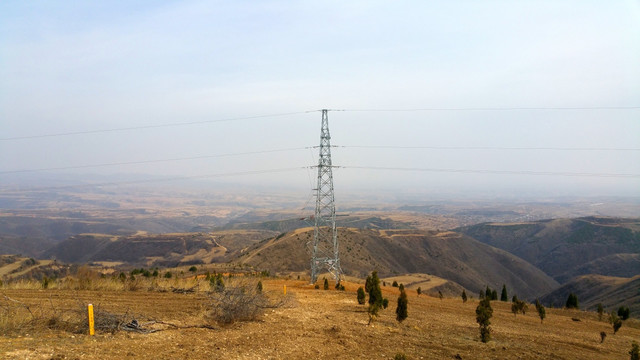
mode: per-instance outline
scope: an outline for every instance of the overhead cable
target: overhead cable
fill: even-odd
[[[301,150],[305,150],[309,147],[301,147],[297,148],[290,148],[269,150],[246,152],[196,156],[175,158],[161,159],[146,160],[123,162],[117,162],[94,164],[89,164],[72,166],[54,167],[47,168],[27,169],[0,171],[0,174],[6,174],[21,173],[45,171],[64,170],[89,168],[117,166],[140,164],[171,162],[202,159],[215,158],[230,157],[247,155],[260,154]]]
[[[569,172],[536,171],[518,170],[497,170],[475,169],[460,169],[438,168],[412,168],[390,167],[360,166],[341,166],[338,168],[347,169],[379,170],[398,171],[429,172],[452,173],[494,174],[505,175],[524,175],[547,176],[589,177],[623,178],[640,178],[640,174],[606,173]]]
[[[295,112],[250,116],[244,117],[227,118],[221,119],[196,121],[159,124],[154,124],[137,126],[103,129],[76,131],[56,133],[35,135],[17,136],[2,138],[0,138],[0,141],[6,141],[30,139],[54,137],[91,134],[100,133],[116,132],[136,130],[161,128],[185,126],[204,124],[226,122],[264,118],[296,115],[305,114],[314,111],[301,111]]]

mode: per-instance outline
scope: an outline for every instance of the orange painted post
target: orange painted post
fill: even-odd
[[[94,335],[94,317],[93,306],[92,304],[88,304],[88,313],[89,331],[89,335],[92,336]]]
[[[283,285],[283,291],[284,295],[286,295],[287,289],[286,290],[286,285]]]

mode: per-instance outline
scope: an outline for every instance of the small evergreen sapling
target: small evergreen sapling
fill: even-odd
[[[396,317],[397,321],[401,322],[407,318],[408,314],[407,308],[408,306],[408,300],[404,287],[401,287],[400,291],[400,295],[398,298],[396,312]]]
[[[365,304],[365,292],[363,288],[361,287],[360,286],[357,290],[357,298],[358,304],[363,305]]]
[[[597,307],[597,311],[599,319],[599,321],[602,321],[603,316],[604,312],[604,309],[602,303],[598,303]]]
[[[493,313],[489,298],[485,297],[486,298],[482,299],[476,309],[476,320],[479,325],[480,337],[482,342],[485,343],[489,341],[491,337],[490,319]]]
[[[612,324],[614,332],[614,336],[615,335],[622,325],[622,321],[617,315],[615,311],[612,311],[610,315],[610,323]]]
[[[520,300],[516,298],[514,302],[512,303],[511,310],[515,317],[519,311],[520,312],[524,315],[525,315],[527,310],[528,310],[528,306],[525,302]]]
[[[368,310],[369,316],[369,322],[370,324],[377,315],[379,310],[382,306],[383,299],[380,287],[380,281],[377,274],[377,271],[373,271],[369,280],[369,306]]]
[[[579,304],[577,296],[573,293],[570,293],[568,297],[565,305],[567,309],[577,309],[579,308]]]
[[[466,303],[468,299],[467,296],[466,292],[463,288],[463,291],[461,295],[461,296],[463,303]]]
[[[328,279],[324,278],[324,282],[323,287],[324,290],[328,290],[329,288],[329,284]]]
[[[640,360],[640,347],[638,343],[634,341],[633,340],[631,349],[629,352],[630,356],[630,360]]]
[[[619,317],[623,320],[627,320],[630,316],[630,310],[628,307],[620,306],[617,312]]]
[[[541,324],[546,316],[546,311],[544,306],[540,303],[538,299],[536,299],[535,305],[539,316],[541,320]]]
[[[504,302],[507,302],[508,300],[508,296],[506,286],[507,285],[503,284],[503,288],[502,288],[500,300]]]

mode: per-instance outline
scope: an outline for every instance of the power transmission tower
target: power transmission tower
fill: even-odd
[[[332,169],[330,135],[328,121],[328,110],[322,109],[322,121],[319,151],[319,156],[317,182],[316,194],[315,223],[313,242],[311,249],[312,254],[311,263],[311,283],[315,283],[319,274],[323,270],[328,271],[335,279],[338,284],[342,271],[340,265],[337,232],[335,220],[336,215],[334,197],[334,191]]]

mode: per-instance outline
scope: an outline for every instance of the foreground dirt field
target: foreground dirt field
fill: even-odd
[[[261,321],[238,323],[226,327],[204,328],[174,328],[165,324],[152,325],[162,331],[146,334],[119,331],[114,334],[98,332],[95,336],[43,329],[34,332],[0,336],[0,358],[5,359],[308,359],[326,358],[331,359],[392,358],[399,352],[411,359],[627,359],[632,341],[640,341],[640,327],[637,320],[628,320],[615,336],[609,323],[598,321],[596,313],[547,309],[547,318],[542,325],[532,305],[528,314],[515,317],[510,311],[510,303],[492,302],[494,313],[492,320],[493,340],[485,345],[479,341],[475,313],[477,301],[472,300],[464,304],[459,298],[442,300],[417,294],[409,289],[409,317],[400,325],[395,319],[396,288],[385,287],[382,294],[390,299],[390,305],[373,324],[369,325],[365,307],[357,304],[355,293],[358,284],[347,284],[347,292],[316,290],[301,281],[269,280],[264,282],[266,291],[279,294],[286,283],[291,302],[288,306],[267,311]],[[35,307],[76,308],[90,302],[109,312],[134,314],[141,322],[155,320],[184,327],[208,324],[204,318],[209,301],[204,293],[186,294],[152,292],[40,290],[1,290],[0,294]],[[600,331],[608,334],[604,343],[600,343]]]

